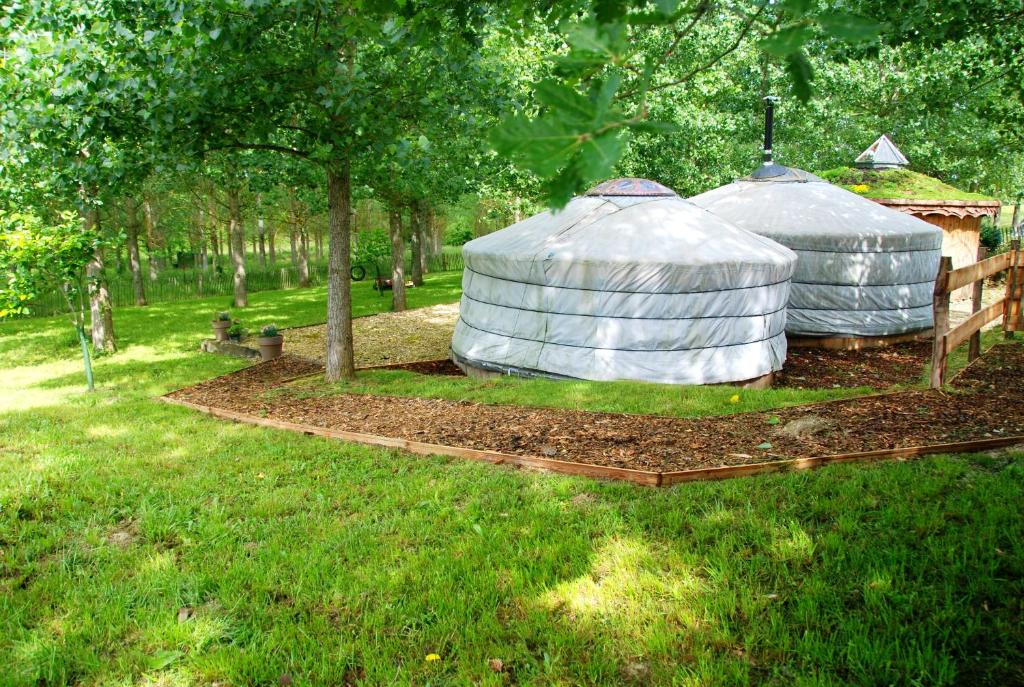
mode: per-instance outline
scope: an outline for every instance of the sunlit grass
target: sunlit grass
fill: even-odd
[[[195,350],[220,299],[116,312],[123,351],[97,361],[98,392],[85,394],[73,341],[57,320],[20,321],[0,329],[0,686],[279,685],[287,674],[295,685],[489,685],[1002,684],[1021,683],[1024,648],[1020,619],[1024,574],[1024,468],[1009,456],[960,456],[653,489],[395,452],[224,422],[154,401],[151,396],[236,369],[246,363]],[[643,402],[648,385],[533,384],[500,382],[492,399],[540,401],[564,388],[571,407],[628,407],[686,414],[723,402],[717,389],[684,403],[682,394]],[[242,319],[257,324],[272,316],[282,327],[323,321],[323,292],[258,293]],[[458,279],[435,274],[415,304],[457,300]],[[399,373],[372,373],[358,383],[413,393],[419,381]],[[443,392],[483,400],[492,388],[475,383]],[[769,398],[743,392],[736,409]]]

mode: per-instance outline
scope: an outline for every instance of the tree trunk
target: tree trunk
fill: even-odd
[[[154,281],[158,278],[159,272],[159,258],[157,254],[159,248],[152,203],[150,199],[144,197],[143,204],[144,224],[147,248],[149,275],[150,280]]]
[[[392,275],[393,291],[393,311],[404,311],[406,307],[405,278],[404,266],[405,248],[402,232],[401,219],[401,209],[394,207],[389,210],[389,231],[391,246]]]
[[[327,358],[325,380],[329,382],[352,379],[355,375],[352,327],[350,265],[351,237],[351,191],[349,166],[347,160],[338,168],[331,167],[327,169],[329,218],[328,231],[329,240],[328,255]]]
[[[309,273],[309,266],[308,241],[304,215],[301,210],[299,202],[293,194],[289,194],[289,200],[291,216],[291,238],[293,250],[293,262],[296,267],[300,288],[306,288],[310,286]]]
[[[418,210],[418,203],[415,202],[410,205],[410,226],[411,268],[411,278],[414,286],[418,287],[423,285],[423,257],[422,234],[420,223],[422,219],[420,212]]]
[[[245,263],[245,253],[246,247],[245,243],[244,228],[242,223],[240,203],[240,191],[236,186],[228,189],[227,193],[229,208],[229,230],[231,245],[231,255],[234,268],[234,306],[241,308],[247,307],[247,289]]]
[[[209,223],[207,219],[207,214],[204,208],[199,208],[198,243],[198,267],[203,271],[208,270],[209,266],[207,239]]]
[[[268,253],[269,263],[271,267],[276,267],[276,236],[275,225],[271,217],[268,217],[266,223],[267,235]]]
[[[117,350],[112,315],[112,305],[104,270],[104,260],[102,248],[97,247],[86,269],[90,307],[91,331],[93,350],[104,353],[113,353]],[[99,215],[97,209],[89,209],[86,214],[85,221],[87,229],[93,228],[99,232]]]
[[[289,231],[290,249],[290,257],[293,267],[297,269],[298,267],[297,229],[296,218],[293,211],[293,222]]]
[[[127,220],[126,225],[127,245],[135,304],[139,306],[147,305],[138,239],[141,226],[138,204],[134,198],[128,197],[126,201],[126,210]]]
[[[298,273],[300,288],[308,288],[310,285],[309,270],[309,262],[308,239],[305,229],[300,232],[298,242],[299,250]]]

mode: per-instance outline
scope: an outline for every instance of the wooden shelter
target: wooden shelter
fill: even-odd
[[[1001,209],[1001,201],[977,194],[962,191],[936,179],[908,170],[909,161],[888,137],[883,134],[854,161],[856,169],[848,170],[844,178],[833,179],[828,172],[823,176],[884,206],[919,218],[943,230],[942,255],[952,257],[954,269],[975,263],[978,258],[982,217],[989,217],[996,223]],[[952,294],[954,300],[970,299],[972,295],[971,287],[965,286]]]

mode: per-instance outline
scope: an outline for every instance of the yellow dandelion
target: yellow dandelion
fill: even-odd
[[[858,184],[853,186],[852,185],[852,190],[856,193],[861,194],[865,193],[869,190],[869,186],[865,184]]]
[[[431,653],[426,655],[425,660],[428,662],[433,662],[438,661],[442,658],[437,654],[435,653]]]
[[[740,403],[740,395],[738,394],[734,395],[729,398],[730,403]]]

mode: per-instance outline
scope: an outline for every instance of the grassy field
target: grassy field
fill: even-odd
[[[0,664],[0,685],[463,685],[673,684],[677,685],[1010,684],[1024,682],[1022,464],[1006,456],[951,456],[657,490],[400,453],[233,424],[153,401],[151,396],[241,367],[243,362],[195,352],[212,313],[226,304],[220,299],[117,311],[122,352],[97,361],[98,392],[86,395],[70,329],[58,319],[25,320],[0,326]],[[324,291],[254,293],[244,323],[294,326],[323,320]],[[481,400],[532,399],[559,395],[582,407],[601,406],[612,388],[521,384]],[[410,294],[414,306],[450,301],[458,296],[457,275],[431,275],[427,286]],[[416,380],[374,373],[359,384],[415,390]],[[371,313],[388,302],[357,284],[356,312]],[[633,385],[623,385],[619,405],[644,409]],[[452,396],[484,392],[452,388]]]

